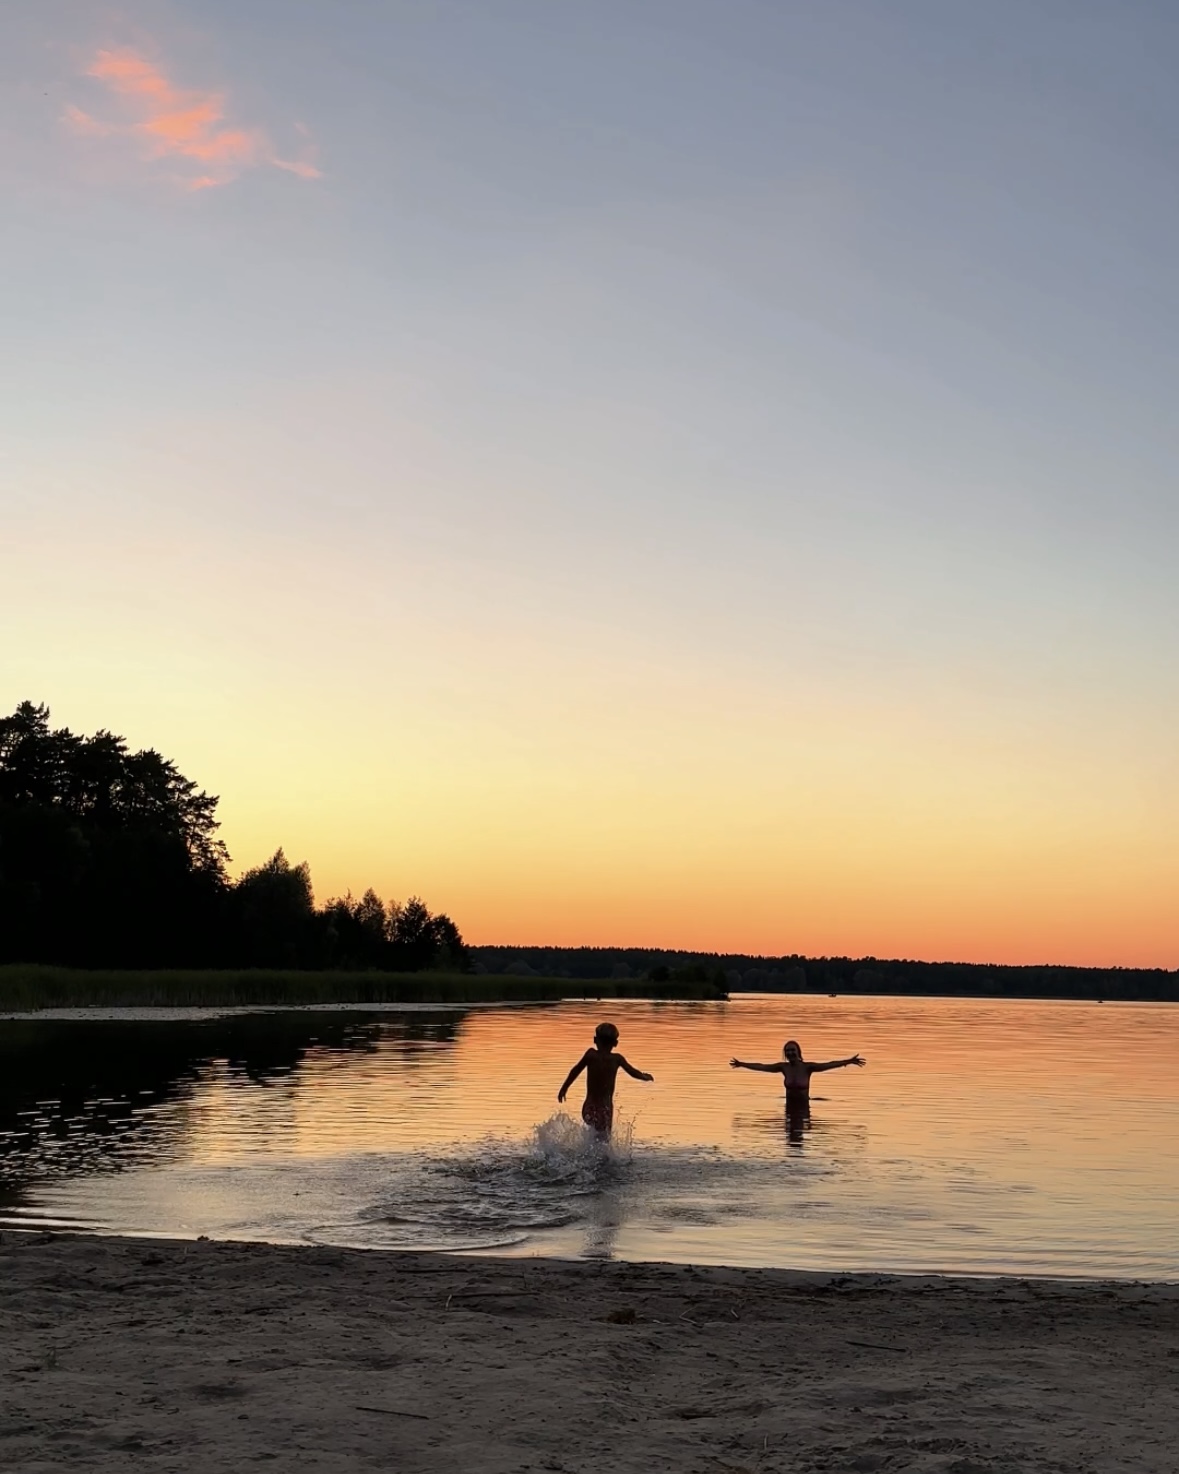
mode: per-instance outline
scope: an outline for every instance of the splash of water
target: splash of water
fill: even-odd
[[[386,1161],[384,1192],[352,1221],[367,1243],[393,1247],[474,1248],[507,1247],[524,1241],[536,1230],[560,1228],[584,1219],[586,1202],[628,1178],[633,1158],[633,1123],[621,1122],[612,1139],[606,1139],[563,1112],[538,1124],[524,1141],[488,1137],[460,1152],[430,1159],[416,1158]]]
[[[604,1137],[564,1112],[557,1112],[535,1127],[526,1150],[526,1158],[559,1180],[585,1172],[606,1173],[631,1165],[634,1154],[634,1130],[632,1120],[620,1121],[611,1137]]]

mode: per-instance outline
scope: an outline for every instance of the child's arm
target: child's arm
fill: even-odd
[[[655,1079],[652,1074],[635,1069],[624,1057],[618,1056],[618,1062],[620,1067],[633,1078],[643,1081],[651,1082]]]
[[[783,1069],[783,1064],[779,1062],[766,1064],[741,1061],[733,1057],[730,1061],[730,1067],[763,1072],[781,1073]]]
[[[826,1071],[854,1065],[862,1067],[867,1063],[861,1056],[858,1055],[844,1059],[821,1063],[808,1063],[809,1070],[813,1073]]]
[[[587,1051],[570,1071],[558,1093],[558,1102],[563,1104],[568,1090],[580,1074],[586,1067],[589,1051]]]

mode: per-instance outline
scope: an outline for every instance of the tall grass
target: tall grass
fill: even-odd
[[[28,1011],[46,1008],[105,1007],[214,1007],[327,1004],[540,1002],[566,999],[659,998],[717,998],[725,996],[710,983],[653,983],[642,979],[592,980],[421,972],[408,974],[365,972],[273,970],[86,970],[17,964],[0,967],[0,1011]]]

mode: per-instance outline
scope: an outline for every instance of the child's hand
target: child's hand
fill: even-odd
[[[559,1092],[557,1097],[558,1103],[564,1103],[566,1098],[567,1090],[563,1087]]]
[[[649,1082],[654,1082],[654,1076],[650,1073],[644,1072],[641,1077],[644,1081]]]

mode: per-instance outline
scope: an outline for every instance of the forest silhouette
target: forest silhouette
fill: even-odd
[[[458,928],[446,914],[432,914],[420,897],[386,905],[371,888],[358,901],[349,894],[316,907],[308,865],[290,863],[280,847],[269,860],[232,881],[228,873],[230,855],[218,836],[217,799],[202,790],[155,750],[130,751],[124,739],[104,730],[87,737],[51,725],[49,708],[25,701],[0,722],[0,962],[47,963],[79,967],[249,967],[378,969],[394,972],[467,968],[468,955]]]
[[[235,881],[228,876],[229,853],[218,836],[217,798],[206,793],[155,750],[129,751],[125,740],[105,730],[86,737],[51,725],[48,708],[25,701],[0,722],[0,962],[96,969],[267,969],[474,973],[524,980],[539,978],[642,983],[654,994],[712,987],[717,997],[733,991],[1179,1000],[1179,973],[1163,969],[1030,966],[845,957],[764,956],[626,947],[467,946],[450,916],[432,913],[420,898],[387,904],[371,889],[316,905],[308,865],[290,863],[282,849]]]

